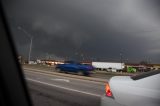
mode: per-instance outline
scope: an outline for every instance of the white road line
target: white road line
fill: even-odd
[[[99,95],[87,92],[82,91],[69,88],[64,87],[57,85],[52,84],[40,81],[28,78],[26,78],[27,80],[38,83],[43,84],[48,86],[55,87],[67,90],[76,92],[85,94],[93,96],[101,97],[101,95]]]
[[[35,72],[31,71],[28,69],[24,69],[25,74],[34,73],[43,75],[52,76],[58,77],[61,78],[68,78],[67,76],[59,76],[47,73]],[[92,81],[92,80],[79,79],[77,78],[78,79],[70,77],[69,77],[69,79],[73,79],[79,81],[83,81],[97,84],[105,85],[105,83]],[[106,78],[106,82],[109,82],[107,80]],[[42,71],[41,69],[40,71]]]
[[[66,79],[61,79],[57,78],[53,79],[53,78],[50,80],[57,81],[61,81],[66,82],[70,82],[70,80]]]

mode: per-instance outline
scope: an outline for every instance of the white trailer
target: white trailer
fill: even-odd
[[[117,72],[117,70],[121,70],[124,69],[125,65],[124,63],[120,63],[106,62],[92,62],[92,64],[96,69],[100,70],[104,70],[113,72]]]

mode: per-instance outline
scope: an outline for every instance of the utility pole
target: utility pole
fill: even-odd
[[[30,62],[32,49],[33,36],[32,36],[25,30],[20,26],[19,25],[18,29],[23,31],[28,37],[30,39],[30,43],[28,56],[28,65]]]
[[[32,48],[32,45],[33,37],[30,37],[30,45],[28,57],[28,64],[30,61]]]
[[[122,70],[122,53],[120,53],[120,57],[121,67]]]

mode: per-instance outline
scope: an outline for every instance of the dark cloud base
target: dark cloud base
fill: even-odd
[[[160,41],[159,30],[160,26],[159,19],[159,8],[160,3],[156,0],[144,2],[144,0],[139,1],[137,0],[132,0],[125,2],[124,0],[120,1],[110,0],[98,0],[88,1],[84,0],[75,2],[74,0],[56,0],[52,1],[46,0],[45,2],[41,0],[33,0],[23,1],[17,0],[14,2],[10,2],[10,3],[6,0],[4,3],[11,28],[16,46],[19,53],[20,54],[27,58],[28,54],[29,44],[30,40],[29,39],[22,30],[16,29],[20,26],[32,36],[34,36],[33,42],[32,53],[32,58],[43,58],[50,54],[52,58],[70,59],[83,60],[81,59],[89,60],[112,61],[120,61],[120,54],[122,54],[123,60],[127,60],[131,62],[138,62],[144,60],[151,59],[155,63],[160,62],[159,56],[160,52],[154,53],[150,51],[158,51],[160,46],[159,39]],[[156,43],[154,39],[157,39]]]

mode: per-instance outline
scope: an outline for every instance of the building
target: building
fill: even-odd
[[[160,64],[132,64],[128,63],[130,64],[125,64],[126,69],[128,67],[132,67],[137,69],[137,71],[142,72],[153,70],[159,70],[160,68]]]

